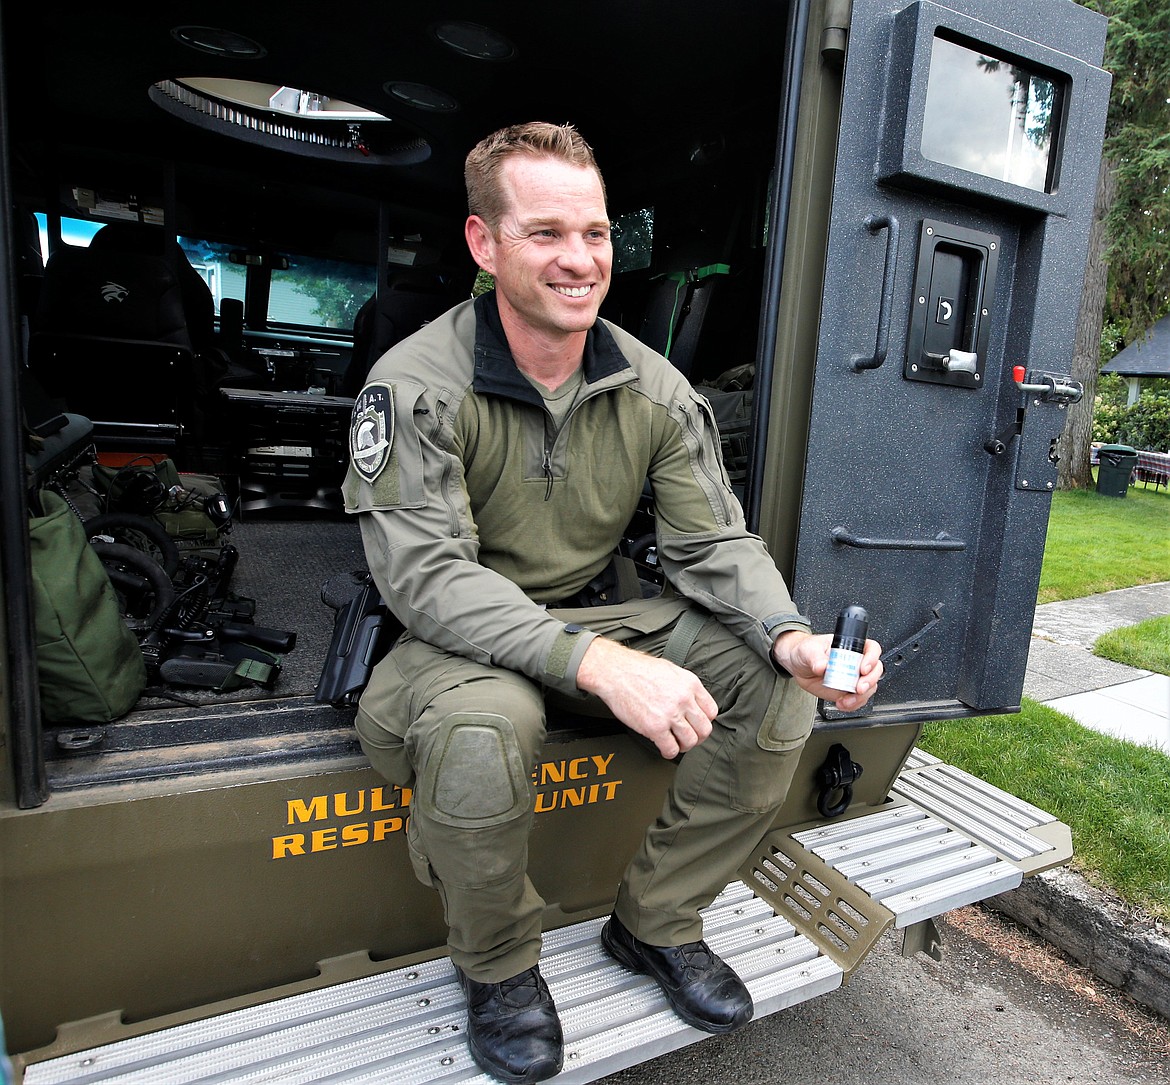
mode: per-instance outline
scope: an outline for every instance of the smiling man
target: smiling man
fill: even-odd
[[[857,693],[843,694],[822,685],[830,637],[812,635],[760,539],[749,531],[719,462],[719,443],[709,406],[665,359],[597,315],[611,277],[612,255],[604,184],[590,148],[572,127],[532,122],[493,133],[468,154],[466,241],[477,264],[495,277],[496,290],[456,307],[381,357],[355,405],[345,506],[359,515],[367,559],[382,596],[408,631],[375,670],[360,703],[356,729],[373,766],[394,784],[414,787],[408,838],[416,874],[440,894],[449,931],[448,949],[469,1002],[469,1047],[481,1067],[505,1082],[534,1082],[557,1074],[562,1062],[562,1027],[538,966],[543,903],[526,874],[534,795],[531,775],[545,736],[546,705],[593,703],[679,764],[661,813],[628,866],[601,942],[619,963],[655,978],[678,1015],[705,1032],[729,1032],[752,1018],[752,1000],[742,981],[703,941],[700,914],[762,839],[784,799],[819,696],[853,712],[871,697],[881,674],[880,646],[867,641]],[[653,497],[658,557],[668,584],[648,599],[616,551],[648,482]]]

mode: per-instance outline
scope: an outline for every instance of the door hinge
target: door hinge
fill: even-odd
[[[839,68],[843,66],[848,42],[848,34],[851,18],[852,0],[828,0],[825,6],[820,42],[821,55],[826,64]]]

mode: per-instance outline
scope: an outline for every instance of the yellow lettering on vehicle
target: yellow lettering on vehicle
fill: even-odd
[[[385,819],[374,822],[374,834],[373,838],[375,841],[384,840],[388,835],[402,831],[404,824],[404,819],[396,817],[395,818]]]
[[[311,850],[315,852],[323,850],[329,850],[337,847],[336,838],[337,828],[327,828],[313,831],[311,835]]]
[[[407,825],[412,793],[410,789],[391,785],[288,798],[285,807],[285,826],[290,827],[313,824],[310,830],[273,835],[271,841],[271,859],[286,859],[384,842],[404,833]],[[622,783],[620,779],[609,778],[614,753],[538,763],[531,775],[536,789],[534,807],[536,814],[584,807],[614,800]],[[374,816],[389,811],[399,811],[392,816],[378,818]]]
[[[534,809],[537,814],[585,806],[614,800],[622,781],[609,779],[578,786],[551,786],[573,781],[597,779],[608,776],[614,753],[539,763],[531,775],[537,790]]]
[[[288,801],[288,811],[287,824],[304,823],[313,820],[325,820],[328,815],[328,796],[320,795],[306,801],[299,799],[293,799]]]
[[[272,838],[273,850],[272,859],[278,859],[283,858],[289,855],[305,855],[304,842],[304,834],[293,834]]]
[[[354,817],[367,811],[371,813],[407,807],[410,803],[411,789],[394,786],[389,788],[381,786],[352,792],[341,792],[330,795],[318,795],[307,799],[295,798],[287,801],[287,825],[339,818]]]

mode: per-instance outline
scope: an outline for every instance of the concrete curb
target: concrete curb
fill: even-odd
[[[1099,978],[1126,993],[1141,1004],[1170,1021],[1170,935],[1149,919],[1136,914],[1120,901],[1090,885],[1083,877],[1066,868],[1057,868],[1026,879],[1019,888],[984,901],[985,905],[1003,914],[1049,942]]]

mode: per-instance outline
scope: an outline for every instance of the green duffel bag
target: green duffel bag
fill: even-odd
[[[109,722],[132,709],[148,680],[142,653],[136,638],[123,620],[118,599],[100,558],[88,543],[82,523],[59,494],[46,490],[39,494],[44,515],[30,518],[30,547],[35,616],[37,663],[42,715],[46,722]]]

